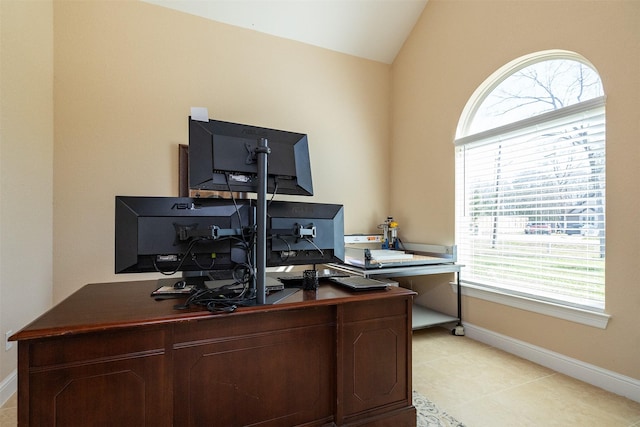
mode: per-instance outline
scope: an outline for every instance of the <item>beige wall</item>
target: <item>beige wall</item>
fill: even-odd
[[[4,336],[9,330],[16,332],[50,306],[52,299],[52,223],[53,107],[53,10],[51,2],[34,2],[0,1],[0,327],[3,343],[0,353],[0,384],[16,367],[16,345],[7,353],[4,348]],[[0,388],[0,404],[3,396]]]
[[[392,157],[390,202],[403,228],[402,233],[414,240],[451,245],[454,239],[454,148],[452,143],[462,110],[475,89],[494,71],[512,60],[529,53],[551,49],[562,49],[577,52],[592,62],[600,73],[607,97],[607,226],[606,311],[612,318],[606,331],[470,298],[463,298],[463,316],[467,322],[640,380],[640,288],[637,277],[637,261],[640,257],[640,224],[637,219],[640,203],[640,143],[640,1],[593,2],[573,1],[552,2],[526,1],[457,1],[429,0],[423,14],[393,65],[392,72]],[[413,287],[427,291],[424,303],[451,313],[455,312],[454,298],[447,286],[426,286],[437,279],[413,280]],[[406,182],[422,183],[412,188],[405,186]]]
[[[524,54],[555,47],[580,52],[600,70],[607,95],[608,143],[607,310],[613,317],[607,330],[599,330],[465,297],[464,318],[472,323],[635,378],[640,378],[640,331],[637,327],[640,292],[634,268],[640,256],[640,224],[634,219],[640,206],[640,144],[640,77],[639,2],[476,2],[431,0],[393,67],[209,21],[135,1],[35,2],[4,0],[0,2],[1,59],[0,164],[0,328],[17,330],[48,307],[52,299],[58,301],[86,283],[131,278],[113,275],[113,199],[115,195],[177,195],[177,144],[187,142],[187,117],[191,106],[208,106],[211,117],[309,133],[316,195],[311,200],[346,204],[346,232],[369,232],[389,214],[400,221],[402,239],[451,245],[454,241],[453,138],[462,109],[475,88],[501,65]],[[428,304],[451,312],[455,309],[449,288],[440,285],[427,293]],[[0,353],[0,379],[15,369],[15,352]],[[27,265],[27,244],[37,249]]]
[[[345,204],[345,229],[349,232],[371,232],[387,216],[388,188],[386,149],[389,136],[390,66],[215,22],[137,1],[100,1],[81,2],[55,1],[55,77],[54,298],[57,302],[86,283],[145,278],[140,276],[114,276],[114,195],[177,195],[178,144],[188,142],[187,119],[191,106],[207,106],[211,118],[308,133],[315,193],[309,201]]]

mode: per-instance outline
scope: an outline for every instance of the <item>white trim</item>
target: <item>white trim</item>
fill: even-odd
[[[0,406],[2,406],[16,393],[17,389],[17,370],[13,370],[9,375],[0,382]]]
[[[603,109],[606,105],[606,98],[604,95],[595,98],[555,110],[550,111],[526,118],[497,127],[459,138],[454,141],[455,146],[467,145],[471,143],[521,130],[521,129],[532,128],[551,121],[569,117],[587,112],[592,110]]]
[[[577,323],[602,329],[606,329],[609,320],[611,316],[605,313],[556,304],[549,302],[518,296],[465,283],[461,283],[462,295],[473,297],[504,305],[570,321]],[[452,283],[451,285],[453,292],[457,293],[457,286]]]
[[[518,356],[558,372],[635,401],[640,403],[640,380],[636,379],[586,363],[540,347],[470,324],[464,322],[465,336]]]

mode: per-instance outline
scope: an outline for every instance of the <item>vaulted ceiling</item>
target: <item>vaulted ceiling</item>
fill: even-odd
[[[203,17],[216,21],[302,42],[359,57],[389,64],[393,61],[426,5],[427,0],[141,0],[146,2]]]

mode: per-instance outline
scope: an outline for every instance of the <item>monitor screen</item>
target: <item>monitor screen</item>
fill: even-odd
[[[203,271],[232,269],[239,264],[247,264],[250,248],[251,234],[254,221],[253,208],[248,201],[240,201],[234,204],[232,200],[164,197],[145,197],[115,196],[115,273],[161,272],[168,275],[178,271]]]
[[[340,262],[344,260],[344,209],[342,205],[313,203],[274,201],[267,206],[267,266],[296,265],[308,265],[335,262]]]
[[[215,120],[197,121],[189,118],[189,187],[194,190],[230,191],[235,192],[257,192],[258,185],[257,164],[255,150],[261,138],[266,138],[271,153],[267,156],[267,192],[273,194],[313,195],[310,161],[307,135],[303,134]]]

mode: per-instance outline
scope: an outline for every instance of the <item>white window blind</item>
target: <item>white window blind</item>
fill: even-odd
[[[463,282],[557,303],[591,309],[604,309],[605,245],[605,117],[604,96],[456,140],[456,235],[459,262],[464,265]]]

